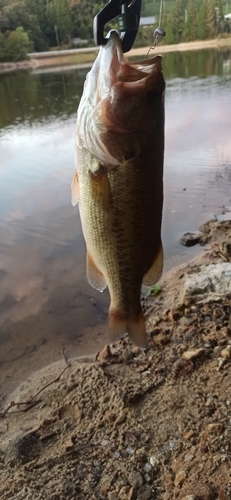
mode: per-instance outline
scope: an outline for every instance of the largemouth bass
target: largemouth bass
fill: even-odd
[[[142,283],[148,286],[155,284],[161,276],[163,257],[161,238],[161,227],[163,196],[164,117],[164,96],[165,84],[161,67],[161,55],[141,62],[129,63],[124,57],[119,36],[116,31],[111,31],[106,45],[102,47],[86,79],[82,96],[77,115],[76,152],[76,173],[72,182],[72,204],[79,202],[81,222],[87,249],[87,275],[89,283],[98,290],[102,291],[108,285],[111,301],[109,312],[109,335],[112,342],[119,339],[127,332],[130,338],[136,345],[145,348],[147,344],[147,337],[140,299]]]

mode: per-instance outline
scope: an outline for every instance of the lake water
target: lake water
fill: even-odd
[[[97,351],[103,346],[106,338],[106,324],[109,299],[107,291],[101,294],[88,285],[85,274],[85,248],[77,208],[72,207],[70,201],[70,185],[74,170],[74,142],[76,113],[87,69],[73,68],[63,71],[61,67],[50,71],[22,72],[0,75],[0,327],[0,375],[2,396],[33,370],[61,358],[64,345],[69,356],[87,355]],[[165,271],[194,256],[198,248],[186,249],[178,244],[179,237],[188,230],[195,230],[204,222],[222,210],[222,205],[231,205],[231,50],[203,51],[165,54],[163,60],[163,68],[166,81],[166,142],[165,165],[165,196],[163,226],[163,240],[165,256]]]

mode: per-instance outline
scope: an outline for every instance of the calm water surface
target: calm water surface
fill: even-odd
[[[101,294],[87,284],[85,274],[85,248],[77,208],[70,205],[70,185],[74,170],[74,144],[76,112],[87,70],[70,68],[67,72],[59,68],[51,71],[30,73],[26,71],[0,75],[0,372],[2,396],[31,371],[60,358],[64,345],[69,356],[86,355],[97,351],[104,343],[106,322],[109,299],[107,291]],[[165,201],[163,223],[163,239],[165,255],[165,270],[192,257],[199,249],[186,249],[178,244],[178,240],[182,233],[195,229],[215,214],[220,213],[222,205],[231,205],[231,50],[164,54],[163,68],[167,84],[166,93]]]

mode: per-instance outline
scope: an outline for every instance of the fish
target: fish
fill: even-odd
[[[88,282],[93,287],[101,292],[108,286],[111,300],[109,310],[109,339],[112,344],[126,334],[136,346],[146,349],[148,343],[144,317],[141,305],[141,290],[143,285],[152,286],[161,278],[163,264],[163,251],[161,237],[161,229],[163,198],[164,126],[164,98],[165,86],[160,55],[142,61],[130,62],[124,56],[119,35],[115,29],[109,33],[106,45],[101,47],[94,63],[86,78],[77,114],[75,163],[76,167],[72,185],[72,205],[78,204],[83,234],[86,242],[86,266]]]

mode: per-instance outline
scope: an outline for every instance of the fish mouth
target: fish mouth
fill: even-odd
[[[153,87],[154,83],[159,83],[157,91],[158,90],[163,92],[165,87],[162,72],[162,56],[157,55],[150,59],[132,62],[125,58],[124,54],[123,54],[121,41],[118,32],[115,30],[111,30],[108,35],[108,40],[105,48],[106,48],[109,66],[109,70],[111,81],[111,86],[118,85],[126,92],[130,94],[134,94],[142,92],[146,89]]]

